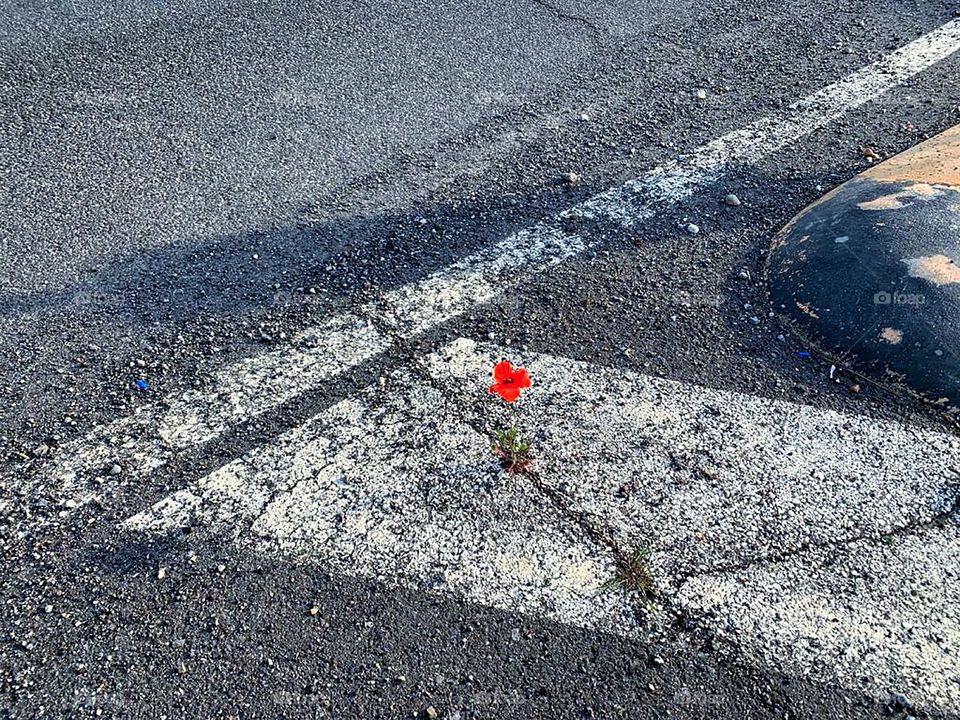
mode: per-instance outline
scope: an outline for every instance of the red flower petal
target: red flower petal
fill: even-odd
[[[506,402],[511,403],[517,400],[520,396],[521,392],[519,388],[514,385],[508,385],[504,386],[501,386],[497,392]]]
[[[508,378],[513,372],[513,368],[511,363],[507,361],[502,361],[496,365],[493,372],[494,378],[496,382],[502,382]]]
[[[519,368],[513,373],[514,383],[517,388],[531,388],[531,381],[528,373],[525,368]]]
[[[493,373],[495,382],[488,390],[492,393],[497,394],[508,403],[512,403],[520,397],[522,389],[532,387],[529,375],[525,368],[514,368],[509,361],[501,361],[495,365]]]

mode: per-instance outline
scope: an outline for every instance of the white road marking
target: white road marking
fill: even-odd
[[[611,558],[519,479],[500,478],[487,439],[469,427],[444,397],[405,368],[393,372],[390,385],[407,389],[384,393],[377,384],[355,399],[344,400],[265,447],[250,452],[203,478],[198,485],[175,493],[127,522],[128,529],[160,533],[193,524],[213,527],[256,550],[323,565],[332,571],[375,578],[390,586],[406,586],[456,594],[493,607],[536,614],[571,624],[631,635],[633,613],[625,596],[597,594],[600,584],[614,573]]]
[[[677,202],[714,181],[725,170],[737,165],[756,163],[916,75],[960,49],[960,20],[954,20],[902,47],[886,57],[795,103],[785,115],[762,119],[703,146],[681,160],[670,162],[618,187],[598,195],[563,213],[559,218],[519,232],[428,277],[388,293],[358,313],[331,319],[327,324],[307,331],[290,346],[238,363],[219,372],[211,392],[190,392],[171,403],[170,410],[150,409],[95,430],[64,448],[46,475],[64,484],[64,492],[78,502],[93,496],[87,480],[100,475],[114,461],[122,462],[128,473],[146,472],[166,462],[172,452],[216,438],[237,421],[266,412],[384,351],[393,341],[393,335],[424,332],[513,287],[525,273],[540,271],[581,252],[584,242],[578,235],[559,229],[565,217],[601,218],[628,224],[650,217],[659,205]],[[383,333],[369,324],[372,318],[395,330]]]
[[[742,571],[696,577],[681,588],[679,599],[686,607],[711,614],[727,635],[732,636],[746,655],[761,667],[776,668],[787,674],[812,674],[819,678],[839,677],[857,689],[861,677],[869,677],[883,699],[894,693],[904,693],[916,702],[935,702],[948,713],[960,710],[960,527],[954,522],[878,543],[857,542],[845,547],[817,550],[775,564],[755,566]]]
[[[757,603],[742,623],[773,623],[767,632],[747,641],[804,634],[800,615],[775,612],[776,584],[765,580],[769,560],[813,546],[837,549],[862,537],[875,538],[937,517],[955,501],[960,445],[954,437],[909,426],[665,380],[545,355],[522,357],[535,383],[521,404],[521,425],[533,433],[540,480],[564,494],[572,508],[609,532],[623,551],[648,546],[660,591],[693,608],[731,611]],[[499,474],[486,440],[462,420],[471,414],[499,408],[485,390],[491,366],[503,351],[461,339],[428,359],[429,383],[405,368],[394,371],[386,392],[377,385],[265,445],[128,520],[128,530],[163,533],[193,523],[215,527],[245,546],[397,585],[451,591],[472,601],[602,631],[637,634],[625,605],[596,590],[612,571],[609,551],[589,541],[573,518],[560,516],[524,479]],[[812,645],[794,656],[787,642],[777,646],[781,662],[795,673],[818,672],[857,688],[862,674],[876,678],[871,688],[880,695],[891,688],[959,708],[960,703],[947,673],[960,629],[960,586],[919,595],[874,593],[869,607],[859,607],[857,586],[821,567],[807,572],[802,559],[789,565],[795,593],[826,596],[845,608],[846,658],[833,672],[829,655]],[[903,550],[921,575],[910,579],[919,587],[938,580],[934,567],[957,568],[952,543],[903,543]],[[937,617],[938,634],[917,651],[909,635],[888,626],[915,612]],[[733,589],[741,565],[757,566],[756,599],[738,597]],[[878,565],[869,568],[885,586],[896,584],[900,566]],[[870,636],[869,653],[857,638]],[[944,614],[945,597],[955,604]]]
[[[731,166],[756,164],[787,146],[838,119],[847,112],[863,105],[955,53],[960,47],[960,20],[953,20],[897,50],[878,61],[792,104],[788,115],[763,118],[741,129],[722,136],[685,157],[656,169],[590,199],[570,212],[589,217],[607,217],[629,224],[651,215],[648,203],[662,201],[679,202],[710,183]]]
[[[167,408],[144,407],[131,416],[97,428],[62,449],[46,475],[63,484],[63,493],[79,504],[95,498],[97,491],[88,486],[89,479],[104,476],[113,463],[120,463],[128,479],[144,476],[163,465],[177,452],[216,438],[236,422],[276,407],[343,371],[347,367],[359,364],[389,347],[389,340],[375,330],[369,320],[356,315],[347,314],[332,318],[326,323],[301,334],[290,347],[241,361],[219,372],[215,378],[213,390],[191,390],[172,400]]]

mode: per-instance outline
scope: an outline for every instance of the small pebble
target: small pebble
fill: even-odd
[[[699,226],[693,223],[691,223],[686,226],[686,231],[691,235],[695,235],[699,234],[700,230]]]
[[[697,90],[696,94],[697,98],[701,100],[705,100],[707,98],[707,94],[706,90],[701,88]]]
[[[739,207],[741,204],[741,202],[737,195],[730,193],[725,198],[725,204],[730,207]]]
[[[157,579],[161,581],[165,579],[166,575],[166,568],[161,566],[158,570],[157,575]]]
[[[892,694],[889,705],[894,712],[898,712],[902,711],[909,712],[913,710],[913,704],[904,694]]]

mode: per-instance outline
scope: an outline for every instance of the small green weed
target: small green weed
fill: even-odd
[[[507,430],[498,430],[492,448],[500,460],[501,465],[507,472],[518,474],[528,471],[532,459],[529,443],[520,437],[519,431],[515,426]]]
[[[653,582],[653,573],[648,564],[649,552],[648,548],[638,548],[631,556],[621,562],[617,572],[614,576],[602,584],[600,588],[601,593],[619,589],[637,592],[647,599],[652,598],[654,589]]]

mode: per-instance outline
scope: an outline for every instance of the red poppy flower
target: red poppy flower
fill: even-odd
[[[521,390],[532,387],[526,368],[514,368],[510,362],[502,361],[496,365],[493,372],[495,384],[490,387],[489,391],[498,395],[509,404],[520,398]]]

